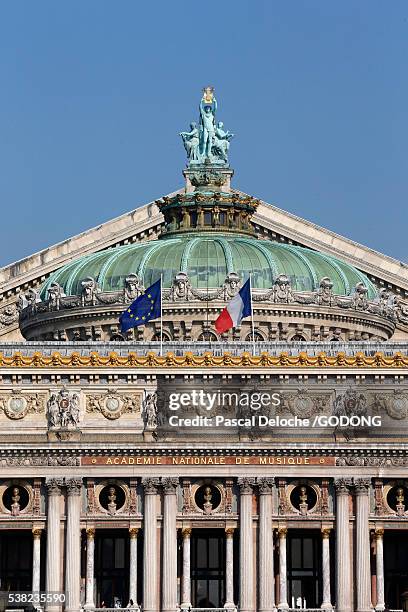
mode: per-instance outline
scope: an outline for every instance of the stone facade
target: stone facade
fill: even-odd
[[[369,347],[356,353],[350,344],[343,361],[322,352],[329,345],[318,345],[316,355],[283,357],[290,344],[266,362],[227,345],[231,352],[230,360],[203,353],[185,366],[184,357],[156,357],[154,367],[142,345],[129,363],[130,346],[103,344],[87,351],[68,342],[62,354],[60,346],[2,346],[0,416],[1,447],[0,526],[17,537],[32,533],[32,589],[66,592],[65,609],[72,612],[102,606],[103,589],[100,550],[107,533],[125,535],[124,588],[117,593],[153,612],[197,605],[196,557],[197,535],[210,534],[223,538],[221,606],[251,611],[293,608],[296,590],[293,559],[296,534],[315,543],[316,593],[304,606],[343,610],[385,609],[390,578],[383,558],[395,533],[408,534],[408,455],[404,433],[408,417],[407,359],[405,346],[373,358]],[[218,432],[213,428],[172,431],[166,425],[166,392],[210,387],[233,392],[278,391],[282,401],[267,417],[291,418],[355,414],[382,417],[381,429],[296,428],[292,429],[234,427]],[[202,488],[209,487],[207,506],[199,500]],[[154,420],[145,418],[150,409],[156,410]],[[50,604],[48,610],[61,609]]]

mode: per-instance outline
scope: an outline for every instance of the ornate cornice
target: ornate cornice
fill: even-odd
[[[0,368],[76,368],[148,368],[152,367],[162,369],[170,367],[208,368],[221,367],[269,368],[274,367],[296,368],[300,367],[325,368],[404,368],[408,368],[408,356],[398,352],[386,357],[382,352],[377,352],[373,355],[366,355],[360,351],[350,356],[340,351],[334,356],[330,356],[323,352],[313,355],[308,355],[305,351],[293,356],[283,351],[280,355],[271,355],[266,352],[256,355],[245,352],[238,356],[234,356],[226,352],[219,357],[209,352],[197,356],[192,352],[187,352],[181,356],[177,356],[170,352],[162,356],[154,352],[149,352],[145,355],[138,355],[131,351],[124,357],[113,351],[105,356],[93,351],[90,355],[82,355],[78,352],[73,352],[69,355],[63,355],[57,351],[49,355],[45,355],[40,352],[36,352],[31,356],[24,355],[17,351],[14,355],[9,357],[0,353]]]

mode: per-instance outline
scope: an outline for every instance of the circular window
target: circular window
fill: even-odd
[[[6,509],[10,511],[12,515],[17,515],[28,506],[29,500],[29,494],[27,490],[23,487],[19,485],[11,485],[4,491],[3,496],[3,504]]]
[[[117,485],[109,484],[104,487],[101,491],[99,495],[99,501],[101,506],[111,514],[114,514],[124,506],[125,502],[125,493],[122,488]]]
[[[210,513],[217,508],[221,503],[221,494],[218,488],[212,485],[206,484],[198,488],[195,494],[195,501],[196,505],[206,513]]]
[[[300,511],[305,510],[310,510],[314,508],[317,502],[317,495],[315,490],[311,486],[307,485],[297,485],[292,491],[290,495],[290,501],[293,507]]]
[[[400,511],[404,511],[408,509],[408,489],[401,485],[396,485],[391,488],[388,492],[387,497],[387,503],[390,508],[396,512]]]

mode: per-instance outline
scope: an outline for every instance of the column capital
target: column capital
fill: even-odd
[[[139,528],[132,527],[130,528],[129,529],[129,533],[130,539],[137,539],[139,531]]]
[[[257,484],[259,488],[259,492],[261,495],[270,494],[272,491],[274,484],[274,478],[272,477],[260,477],[262,478],[257,478]]]
[[[47,487],[48,491],[48,496],[59,496],[61,493],[61,489],[64,483],[64,482],[63,478],[57,477],[59,478],[53,477],[49,478],[47,478],[45,483]]]
[[[187,539],[191,537],[192,529],[191,527],[186,527],[182,528],[182,537],[183,539]]]
[[[287,527],[279,527],[278,530],[278,535],[279,539],[285,539],[287,535],[288,529]]]
[[[335,478],[334,481],[334,485],[338,496],[343,495],[348,495],[349,493],[349,489],[352,485],[352,479],[350,478]]]
[[[354,479],[354,486],[356,495],[367,495],[371,484],[371,479],[369,478],[358,478]]]
[[[32,529],[33,539],[36,540],[37,540],[41,538],[42,530],[41,528],[35,527]]]
[[[253,490],[253,487],[255,483],[255,478],[251,477],[239,477],[237,482],[240,488],[241,495],[242,494],[252,494]]]
[[[329,539],[332,528],[330,527],[326,527],[321,529],[322,538],[325,539]]]
[[[376,529],[374,533],[374,536],[376,540],[381,540],[383,538],[384,534],[384,529],[382,528],[378,529]]]
[[[156,494],[159,486],[160,482],[159,478],[145,477],[147,478],[142,478],[142,486],[143,484],[145,494]]]
[[[69,496],[78,496],[81,494],[82,482],[83,482],[81,477],[75,477],[71,478],[66,478],[65,480],[65,484],[67,488],[68,497]]]
[[[226,539],[233,538],[233,536],[235,529],[234,527],[228,527],[226,528],[225,529],[226,538],[228,538]]]
[[[161,483],[163,487],[165,495],[174,494],[176,494],[176,490],[179,483],[179,478],[175,477],[166,477],[161,479]]]
[[[93,540],[95,536],[95,533],[96,531],[94,527],[87,527],[86,530],[87,540]]]

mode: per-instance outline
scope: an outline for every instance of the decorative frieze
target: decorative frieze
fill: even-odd
[[[354,456],[343,457],[336,457],[336,466],[350,466],[354,467],[356,466],[379,467],[399,467],[408,466],[408,457],[399,456],[395,457],[383,456]]]
[[[25,466],[34,466],[38,467],[47,466],[66,466],[72,467],[81,465],[81,461],[79,456],[59,455],[44,455],[34,456],[24,454],[17,456],[6,456],[0,458],[0,466],[14,466],[18,467]]]
[[[86,394],[86,411],[89,413],[99,412],[105,417],[110,420],[115,420],[126,414],[140,414],[141,406],[141,394],[126,394],[120,393],[116,390],[111,390],[105,394]]]
[[[27,416],[27,414],[40,414],[45,412],[46,395],[42,393],[24,393],[19,390],[15,390],[7,395],[4,394],[0,395],[0,408],[9,419],[18,420]]]
[[[309,354],[305,351],[293,356],[284,351],[278,355],[269,354],[266,349],[261,355],[253,355],[247,351],[237,355],[233,355],[227,352],[221,355],[216,355],[210,352],[199,354],[187,352],[183,355],[176,355],[172,352],[161,355],[151,352],[144,355],[139,355],[130,351],[123,356],[113,351],[105,355],[94,354],[81,356],[74,352],[65,356],[56,351],[51,355],[37,353],[31,356],[23,356],[17,352],[12,356],[8,357],[0,353],[0,367],[4,369],[11,368],[62,368],[73,367],[79,370],[83,368],[151,368],[166,369],[170,367],[183,367],[212,369],[216,367],[249,368],[253,367],[278,368],[319,368],[335,369],[340,367],[345,370],[352,368],[376,369],[383,368],[408,368],[408,355],[398,352],[391,355],[386,355],[379,351],[372,355],[362,353],[348,354],[342,352],[332,355],[323,352],[316,354]]]

